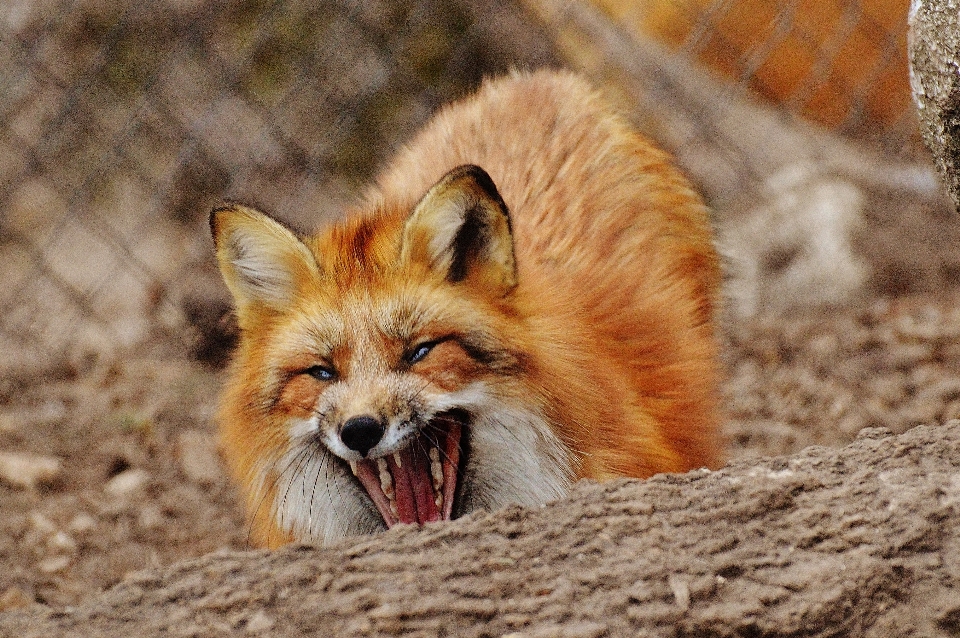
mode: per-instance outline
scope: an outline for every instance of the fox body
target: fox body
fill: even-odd
[[[359,211],[315,236],[300,237],[263,213],[235,204],[212,212],[211,221],[220,268],[235,301],[241,337],[218,417],[226,459],[245,492],[255,540],[270,547],[294,540],[323,543],[404,523],[424,523],[511,504],[536,505],[563,496],[578,478],[642,477],[717,464],[717,368],[713,318],[719,275],[705,206],[665,155],[637,134],[579,78],[567,73],[540,71],[487,82],[475,96],[443,109],[386,170]]]

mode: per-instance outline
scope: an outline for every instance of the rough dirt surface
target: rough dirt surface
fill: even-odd
[[[419,529],[403,526],[376,538],[363,538],[322,550],[295,546],[279,552],[220,553],[139,574],[80,607],[59,611],[41,609],[6,616],[0,628],[16,636],[129,636],[133,626],[139,636],[216,636],[238,631],[250,634],[307,635],[606,636],[950,636],[960,629],[960,597],[954,588],[960,578],[954,558],[960,544],[960,421],[941,427],[920,427],[898,437],[879,429],[864,430],[855,444],[841,450],[810,448],[794,457],[735,463],[720,471],[658,476],[646,482],[580,483],[568,499],[537,510],[510,509]]]

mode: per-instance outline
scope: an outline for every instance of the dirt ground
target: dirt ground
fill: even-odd
[[[235,635],[332,636],[438,636],[520,638],[598,638],[605,636],[820,638],[954,637],[960,627],[960,599],[955,558],[960,538],[960,420],[941,426],[920,426],[898,436],[880,428],[865,429],[854,443],[840,450],[813,446],[794,456],[736,461],[719,471],[656,476],[647,481],[581,482],[566,499],[538,508],[478,512],[450,523],[399,527],[379,536],[352,539],[328,548],[293,546],[273,552],[219,552],[139,573],[76,607],[52,608],[39,605],[0,616],[0,634],[26,638],[201,637]]]

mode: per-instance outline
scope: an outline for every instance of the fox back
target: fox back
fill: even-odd
[[[475,96],[443,109],[384,172],[362,206],[341,223],[304,238],[260,212],[235,204],[215,211],[210,217],[221,271],[235,301],[242,336],[218,417],[225,457],[245,493],[256,540],[271,547],[293,540],[327,542],[404,523],[425,523],[510,504],[537,505],[563,496],[579,478],[646,477],[659,472],[676,472],[717,464],[717,357],[713,321],[719,276],[706,207],[664,154],[632,130],[597,94],[573,74],[543,71],[488,81]]]

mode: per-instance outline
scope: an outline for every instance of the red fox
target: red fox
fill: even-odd
[[[325,543],[406,523],[427,523],[512,504],[535,506],[564,496],[576,480],[639,477],[715,465],[718,461],[717,351],[713,321],[720,274],[706,207],[665,155],[633,131],[583,80],[567,72],[539,71],[486,82],[475,96],[443,109],[396,159],[356,214],[314,236],[300,237],[272,217],[237,204],[216,209],[210,219],[220,269],[234,299],[241,337],[218,418],[225,458],[245,492],[254,541],[272,548],[293,540]]]

